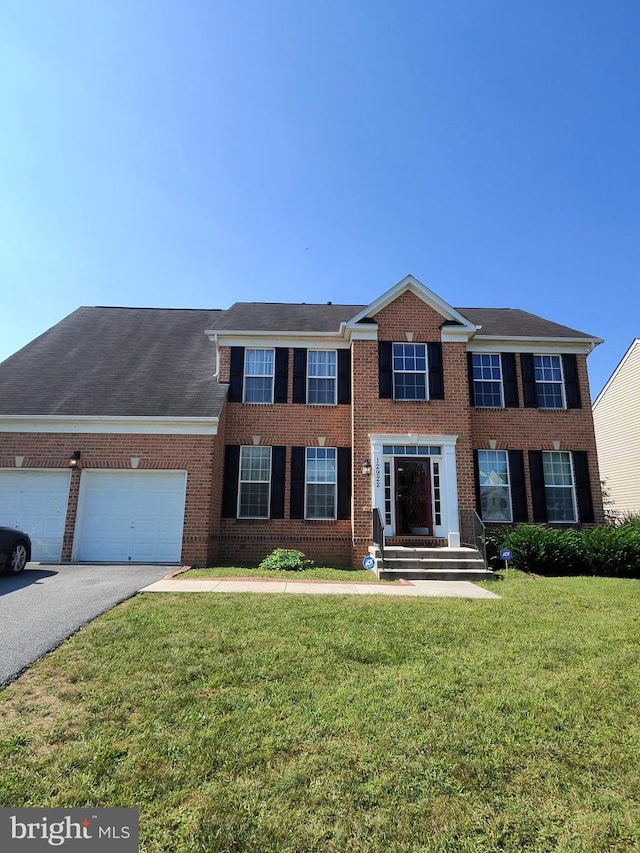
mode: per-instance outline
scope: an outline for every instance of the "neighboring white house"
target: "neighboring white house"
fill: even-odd
[[[636,337],[593,405],[593,413],[600,472],[610,498],[613,502],[612,509],[617,515],[630,512],[640,513],[640,339]]]

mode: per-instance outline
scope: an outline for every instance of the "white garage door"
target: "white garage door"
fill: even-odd
[[[73,558],[82,561],[130,562],[176,562],[180,561],[186,490],[186,471],[98,471],[84,470],[81,479]]]
[[[14,469],[0,471],[0,525],[21,529],[30,535],[32,542],[32,561],[56,561],[60,560],[66,518],[70,478],[70,472],[66,470],[51,471]]]

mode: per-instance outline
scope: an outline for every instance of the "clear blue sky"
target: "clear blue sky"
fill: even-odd
[[[236,300],[367,303],[410,272],[454,306],[517,306],[606,339],[590,358],[592,392],[598,392],[640,329],[640,61],[640,3],[636,0],[339,0],[56,0],[3,0],[0,12],[0,268],[2,295],[0,358],[5,358],[81,304],[226,308]]]

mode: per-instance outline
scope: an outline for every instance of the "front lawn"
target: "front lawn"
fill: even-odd
[[[491,600],[225,594],[142,594],[89,625],[0,694],[0,806],[139,806],[142,851],[294,853],[325,851],[475,853],[494,851],[628,851],[640,849],[638,769],[640,762],[640,581],[594,578],[534,579],[509,573],[508,579],[489,586],[503,597]]]
[[[177,577],[181,579],[204,578],[234,578],[305,580],[324,580],[344,582],[379,582],[377,577],[373,571],[353,569],[340,569],[316,566],[297,571],[280,569],[274,570],[264,570],[254,567],[215,567],[195,569],[180,573]]]

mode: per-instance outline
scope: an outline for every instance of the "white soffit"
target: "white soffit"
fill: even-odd
[[[0,416],[0,432],[47,433],[129,434],[180,435],[216,435],[218,431],[219,418],[183,418],[72,416],[40,416],[17,415],[13,416]]]

